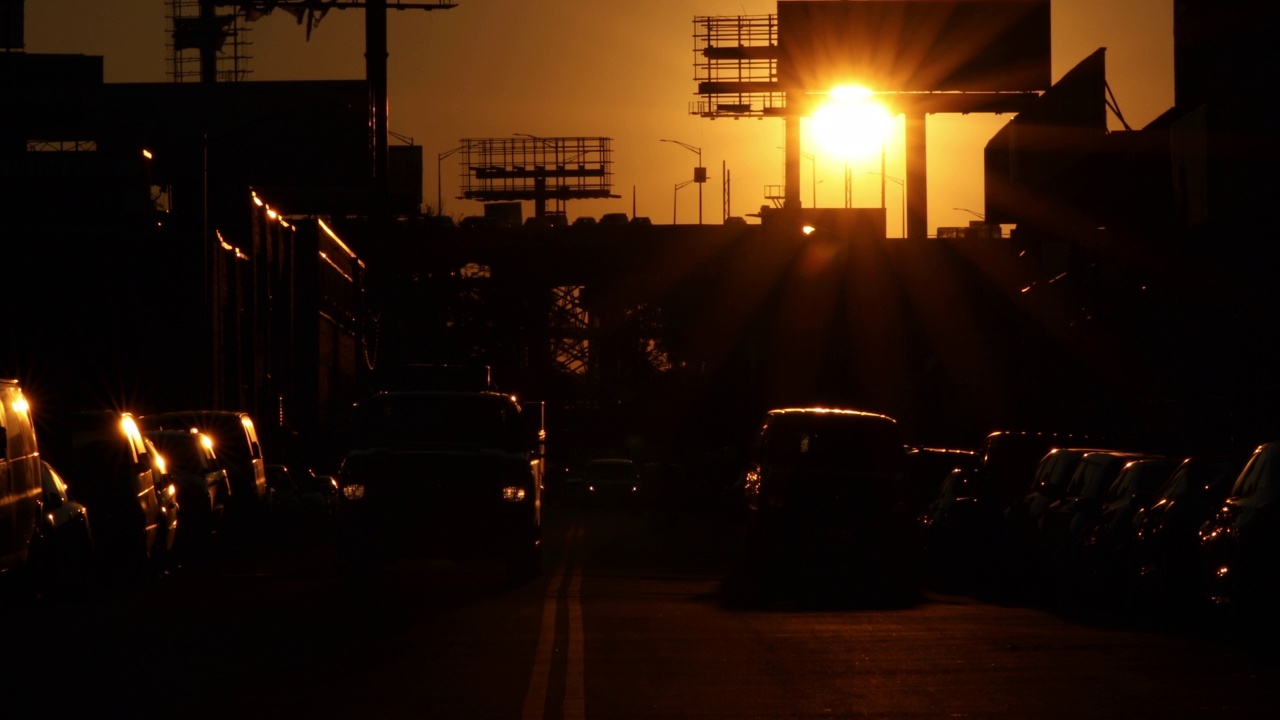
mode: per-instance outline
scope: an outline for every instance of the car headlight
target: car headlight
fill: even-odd
[[[502,500],[510,502],[522,502],[526,497],[527,492],[524,487],[512,485],[513,486],[506,486],[502,488]]]
[[[362,484],[348,484],[341,487],[343,497],[348,500],[362,500],[365,496],[365,486]]]

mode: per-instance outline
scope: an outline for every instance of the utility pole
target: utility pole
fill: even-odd
[[[277,9],[290,13],[305,25],[308,39],[313,28],[329,10],[365,9],[365,42],[366,78],[370,87],[370,129],[372,137],[370,223],[373,228],[372,236],[379,236],[384,228],[389,205],[388,157],[389,153],[387,65],[389,56],[387,40],[387,13],[389,9],[430,11],[455,8],[457,3],[443,0],[411,2],[380,0],[334,0],[320,4],[313,0],[201,0],[202,18],[207,9],[211,16],[214,6],[228,6],[250,18],[268,14]],[[202,78],[207,59],[202,55]],[[216,53],[208,52],[208,56],[216,61]]]
[[[703,215],[702,188],[706,181],[707,177],[706,169],[703,165],[702,158],[702,148],[681,141],[668,139],[660,139],[659,142],[667,142],[676,144],[698,155],[698,165],[694,171],[694,177],[690,182],[697,183],[699,188],[699,214],[698,225],[703,224]]]

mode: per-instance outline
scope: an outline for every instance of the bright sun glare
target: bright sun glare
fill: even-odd
[[[848,161],[863,159],[880,153],[882,145],[890,130],[892,119],[889,113],[883,106],[871,99],[872,92],[859,86],[840,86],[829,92],[828,100],[815,110],[811,119],[811,134],[819,149],[826,154]]]

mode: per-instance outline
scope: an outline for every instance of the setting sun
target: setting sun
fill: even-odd
[[[810,127],[813,139],[822,152],[843,160],[859,160],[878,154],[891,127],[892,117],[883,106],[871,99],[872,92],[859,86],[839,86],[830,92],[827,100],[817,107],[812,116]]]

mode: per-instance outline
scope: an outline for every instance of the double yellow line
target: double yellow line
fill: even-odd
[[[563,703],[561,716],[566,720],[578,720],[585,717],[584,664],[583,660],[584,638],[580,590],[582,578],[580,548],[583,529],[581,521],[575,521],[568,531],[562,560],[550,581],[544,600],[541,627],[528,689],[521,713],[522,720],[540,720],[557,714],[548,710],[548,693],[555,670],[553,659],[560,649],[566,654]],[[563,649],[556,646],[557,622],[561,607],[566,607],[568,619]]]

